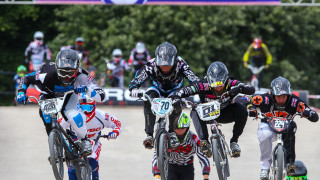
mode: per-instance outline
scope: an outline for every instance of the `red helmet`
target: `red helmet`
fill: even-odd
[[[255,38],[253,42],[253,46],[255,50],[256,49],[261,48],[262,43],[262,39],[260,38]]]
[[[91,98],[90,99],[87,95],[86,97],[80,99],[80,109],[84,112],[87,117],[91,119],[95,114],[96,105],[96,101]]]

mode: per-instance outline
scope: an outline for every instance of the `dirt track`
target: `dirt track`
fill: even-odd
[[[47,160],[49,153],[46,133],[43,125],[38,113],[38,106],[34,106],[4,107],[0,107],[0,162],[0,179],[9,180],[35,180],[54,179],[50,165]],[[151,172],[151,167],[152,151],[144,149],[142,145],[142,141],[146,136],[144,132],[144,120],[142,107],[133,107],[121,108],[102,106],[97,107],[115,115],[122,121],[123,131],[117,140],[113,141],[102,139],[103,144],[100,159],[100,179],[104,180],[109,179],[125,180],[129,179],[140,180],[144,180],[153,179]],[[258,122],[248,119],[247,125],[243,134],[239,139],[239,143],[242,150],[241,158],[229,160],[231,167],[231,173],[230,180],[258,180],[260,171],[259,160],[259,147],[257,137],[257,128]],[[320,177],[319,164],[320,143],[319,132],[320,124],[297,118],[296,121],[298,125],[296,144],[296,155],[298,160],[303,160],[307,166],[310,180],[316,180]],[[233,124],[228,125],[223,125],[222,129],[229,142]],[[200,167],[197,157],[195,161],[196,180],[202,179]],[[210,179],[217,180],[215,167],[211,166],[211,172]],[[66,178],[67,179],[67,170],[65,170]]]

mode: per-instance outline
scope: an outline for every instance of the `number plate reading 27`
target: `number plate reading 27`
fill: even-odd
[[[209,121],[218,118],[220,115],[220,103],[216,101],[211,101],[213,102],[210,102],[198,105],[196,109],[199,116],[201,120],[205,121]]]
[[[166,99],[155,98],[152,103],[152,108],[154,112],[160,116],[163,116],[171,112],[173,107],[172,108],[172,103],[171,99],[167,98],[169,99],[165,98]]]
[[[57,113],[56,106],[56,99],[49,99],[51,100],[47,100],[39,101],[39,102],[41,109],[44,114],[48,114]]]

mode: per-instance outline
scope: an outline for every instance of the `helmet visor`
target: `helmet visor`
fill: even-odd
[[[207,78],[208,82],[211,87],[220,87],[224,86],[225,83],[228,77],[228,74],[224,73],[220,72],[222,73],[217,74],[210,72],[212,73],[208,74]]]
[[[94,109],[94,104],[81,104],[80,107],[83,112],[89,113],[93,111]]]
[[[70,78],[75,76],[77,72],[77,70],[70,70],[58,69],[57,71],[59,76],[62,77],[69,77]]]
[[[175,56],[165,55],[159,55],[161,56],[157,56],[156,59],[156,64],[159,66],[174,66],[174,64]]]
[[[289,85],[283,84],[285,82],[278,81],[277,83],[276,81],[272,87],[272,90],[273,94],[277,96],[282,95],[291,95],[291,90]]]

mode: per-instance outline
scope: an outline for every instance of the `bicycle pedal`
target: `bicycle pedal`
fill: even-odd
[[[240,157],[240,152],[234,152],[233,154],[232,152],[232,157],[236,158],[239,157]]]

